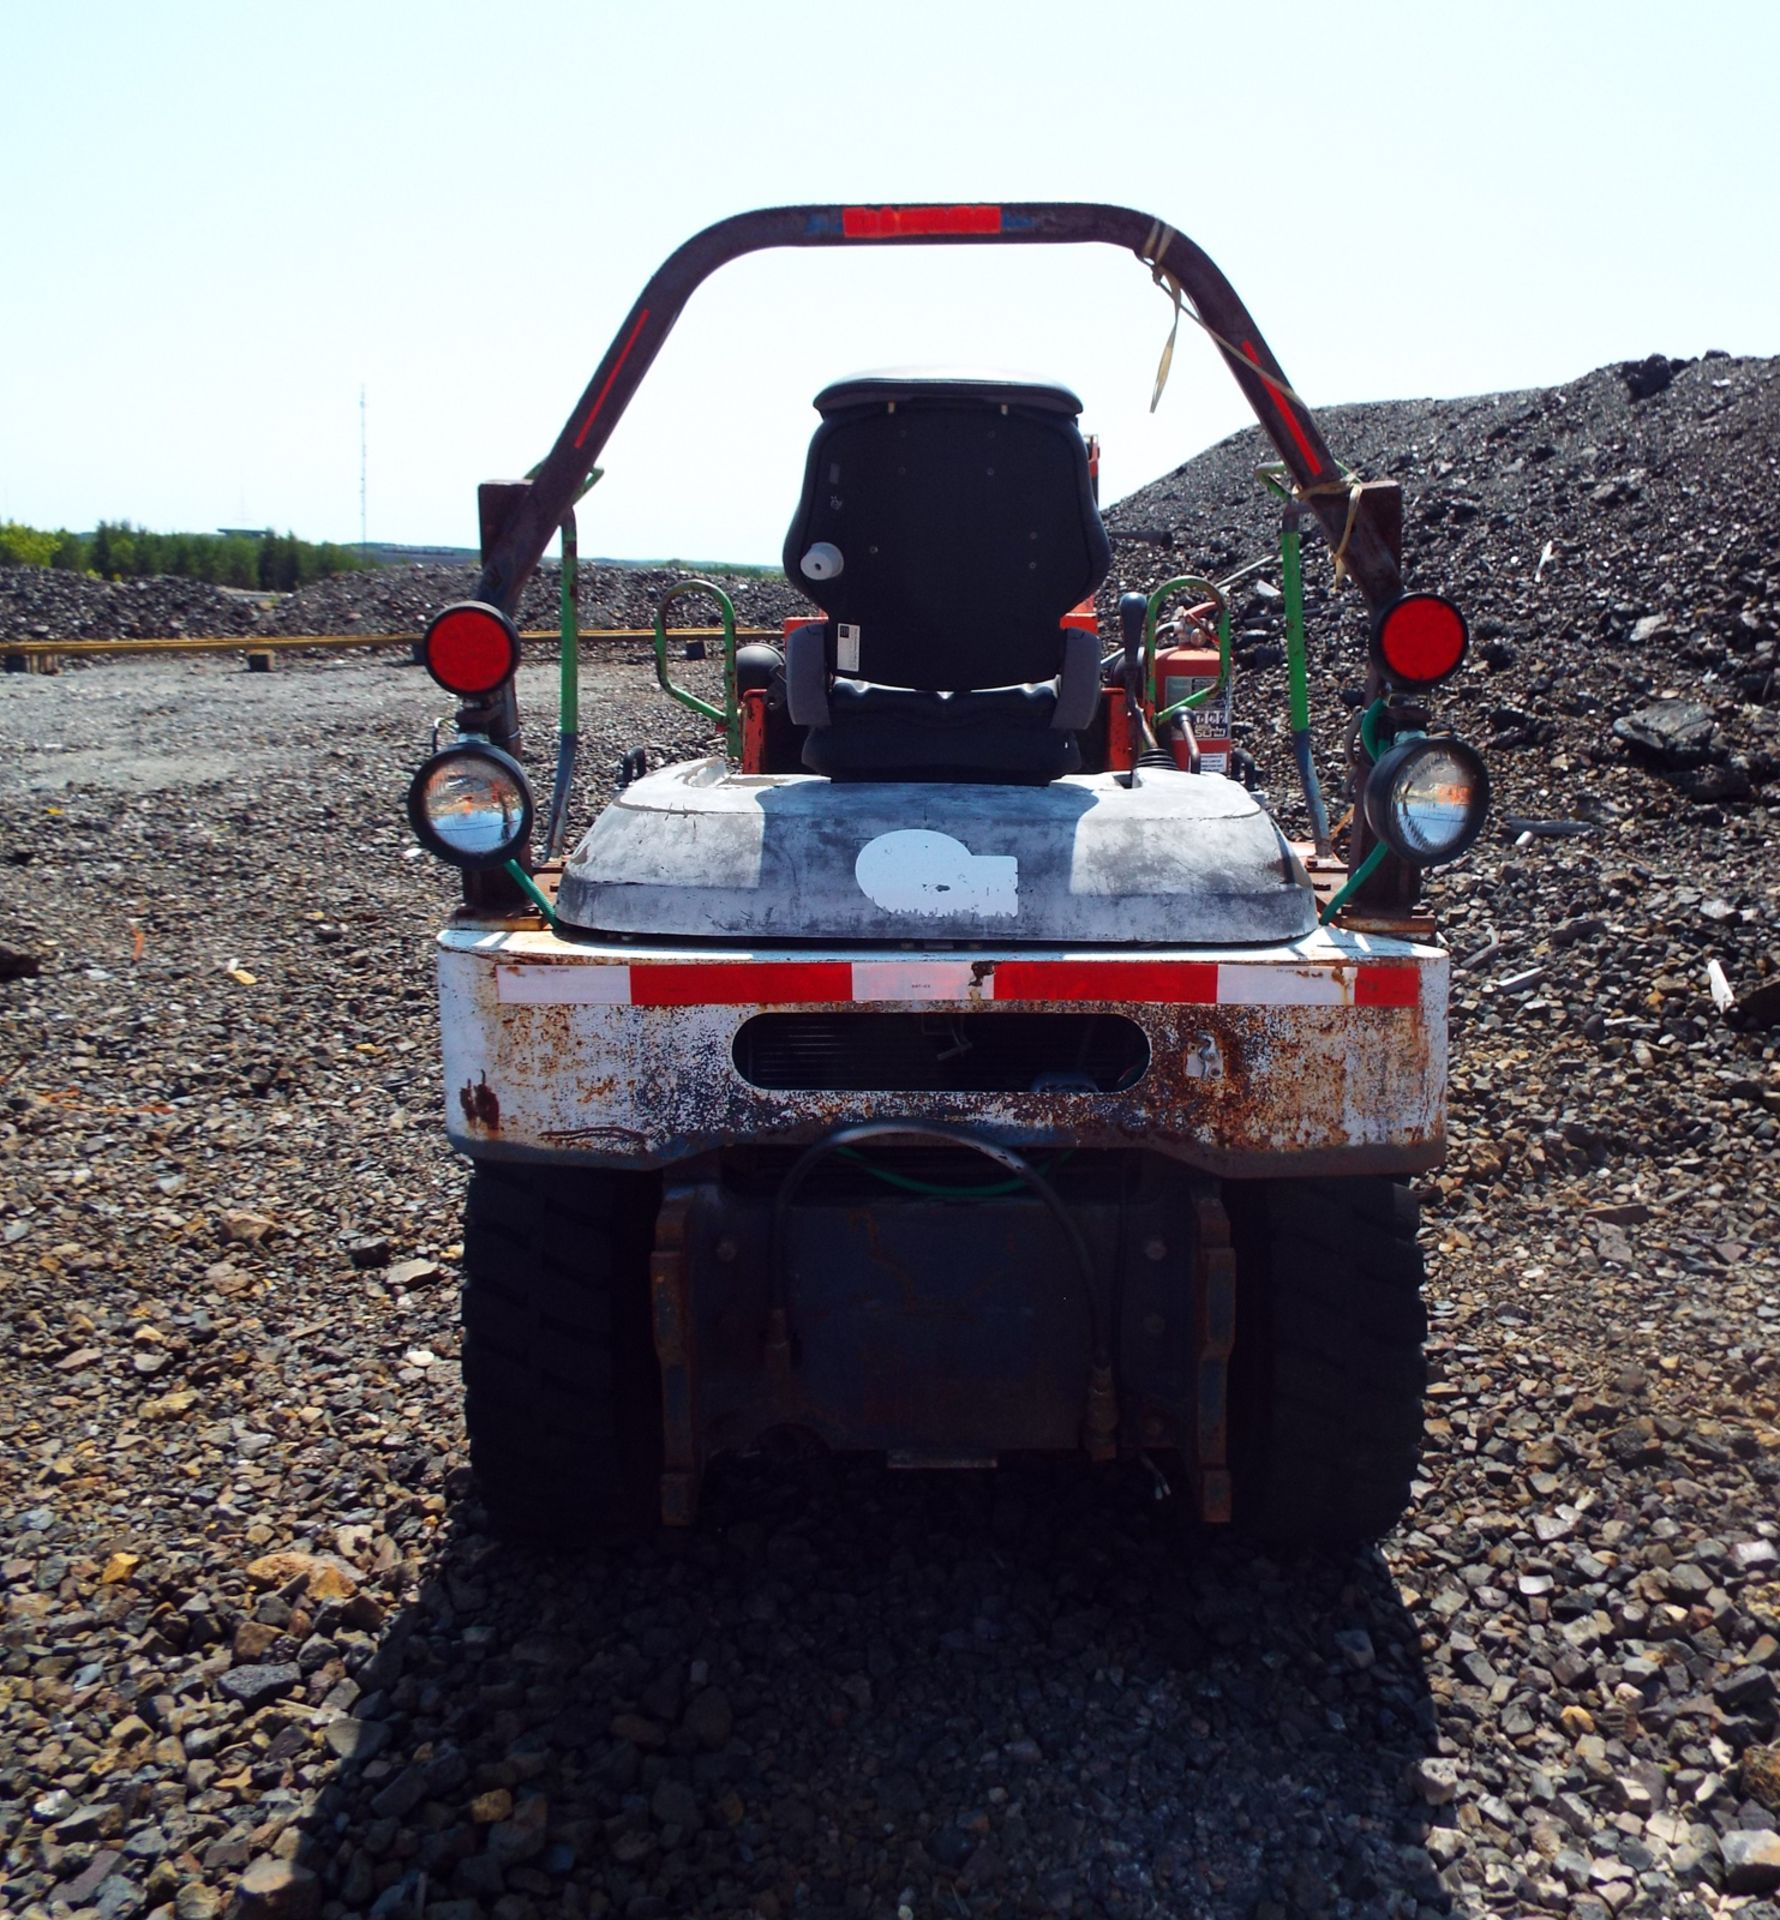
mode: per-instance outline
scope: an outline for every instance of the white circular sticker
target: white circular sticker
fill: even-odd
[[[868,843],[856,858],[855,875],[862,892],[884,912],[929,917],[1013,917],[1017,915],[1018,862],[1015,856],[975,855],[958,839],[935,831],[906,829],[882,834]]]

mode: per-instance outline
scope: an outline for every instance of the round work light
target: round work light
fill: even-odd
[[[422,846],[443,860],[466,870],[500,866],[527,841],[533,821],[533,799],[523,769],[510,755],[484,742],[466,741],[449,746],[427,760],[417,772],[408,792],[408,818]]]
[[[1488,814],[1489,780],[1482,759],[1474,749],[1455,738],[1415,735],[1394,745],[1379,758],[1367,780],[1364,795],[1365,816],[1374,836],[1405,860],[1423,868],[1455,859],[1475,841]]]

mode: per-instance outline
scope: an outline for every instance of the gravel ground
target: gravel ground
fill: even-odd
[[[1775,363],[1703,360],[1640,401],[1610,372],[1551,393],[1330,414],[1331,441],[1371,473],[1406,449],[1418,584],[1452,586],[1478,616],[1474,657],[1440,707],[1491,748],[1499,825],[1435,890],[1456,973],[1453,1158],[1425,1184],[1434,1364],[1426,1473],[1409,1521],[1380,1551],[1284,1565],[1233,1541],[1183,1539],[1143,1476],[1064,1466],[928,1478],[748,1460],[718,1473],[697,1532],[638,1552],[541,1562],[488,1539],[463,1465],[454,1296],[462,1170],[443,1146],[427,939],[453,890],[407,843],[398,797],[444,699],[391,655],[290,662],[251,677],[227,659],[145,659],[0,681],[0,1302],[15,1368],[0,1419],[0,1911],[135,1916],[899,1915],[1748,1915],[1780,1912],[1780,1524],[1780,1290],[1776,1286],[1775,586],[1756,515],[1780,446]],[[1134,581],[1263,552],[1250,439],[1228,443],[1117,510]],[[583,822],[626,746],[679,755],[699,744],[632,647],[588,670]],[[1244,603],[1246,742],[1279,785],[1277,623],[1260,594]],[[1358,677],[1358,617],[1313,595],[1319,685]],[[550,668],[527,666],[523,706],[548,714]],[[445,597],[431,574],[359,589]],[[1709,960],[1744,1004],[1722,1015],[1708,990]],[[0,574],[0,625],[32,610]]]

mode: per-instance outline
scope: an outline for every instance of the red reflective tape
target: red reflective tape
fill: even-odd
[[[877,983],[862,993],[854,963],[839,961],[630,963],[628,1002],[634,1006],[676,1007],[813,1004],[850,1005],[862,1000],[904,996]],[[1193,961],[1004,961],[994,963],[983,996],[999,1004],[1026,1001],[1084,1001],[1208,1005],[1220,1004],[1220,969],[1217,963]],[[1353,1005],[1404,1009],[1420,1005],[1422,971],[1414,965],[1363,965],[1354,971]],[[1226,996],[1230,1004],[1299,1005],[1298,994],[1257,995],[1255,991],[1274,971],[1258,964],[1233,970],[1248,979]],[[1280,985],[1302,984],[1298,975],[1279,971]],[[928,963],[904,962],[897,965],[912,975]],[[1307,1005],[1337,1004],[1313,996],[1302,1001]],[[867,962],[864,971],[889,972],[890,968]],[[910,990],[911,997],[933,998],[933,993]],[[964,966],[950,960],[932,965]]]
[[[851,238],[879,238],[998,233],[1002,230],[1002,209],[996,205],[958,205],[954,206],[870,207],[845,207],[842,211],[843,236]]]
[[[1252,341],[1244,340],[1241,344],[1243,353],[1255,368],[1263,373],[1268,392],[1281,416],[1285,421],[1313,477],[1322,473],[1322,464],[1314,450],[1301,423],[1283,391],[1272,382],[1276,376],[1269,375],[1263,367],[1257,350]]]
[[[992,994],[997,1003],[1013,1000],[1083,1000],[1191,1004],[1216,1004],[1218,971],[1216,963],[1155,961],[1049,962],[1005,961],[995,965]]]
[[[1413,965],[1391,966],[1372,965],[1359,967],[1355,979],[1354,1002],[1355,1006],[1398,1007],[1414,1007],[1420,1004],[1420,969]]]
[[[774,1005],[810,1002],[850,1002],[852,995],[852,968],[847,962],[807,962],[667,963],[663,964],[631,963],[630,1001],[633,1006]]]
[[[584,420],[573,443],[577,450],[581,448],[617,377],[649,316],[649,310],[643,309],[624,343],[612,369]]]

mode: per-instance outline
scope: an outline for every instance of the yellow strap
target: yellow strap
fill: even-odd
[[[1163,286],[1172,296],[1174,311],[1173,321],[1159,361],[1149,411],[1153,414],[1157,409],[1169,376],[1183,304],[1183,291],[1179,280],[1171,273],[1155,267],[1153,274],[1156,283]]]
[[[1175,319],[1159,370],[1155,397],[1159,398],[1171,361],[1176,329],[1184,305],[1185,314],[1240,368],[1259,377],[1266,385],[1287,397],[1314,418],[1309,404],[1281,377],[1271,373],[1245,355],[1207,323],[1198,312],[1194,303],[1186,299],[1180,278],[1161,264],[1170,243],[1176,236],[1174,229],[1155,221],[1143,247],[1137,252],[1140,261],[1151,269],[1153,281],[1171,293],[1175,307]]]
[[[1141,257],[1151,268],[1153,282],[1170,294],[1173,308],[1173,321],[1158,364],[1149,410],[1153,414],[1157,409],[1169,376],[1183,307],[1184,293],[1180,278],[1160,264],[1175,233],[1161,222],[1153,223]]]
[[[1257,375],[1266,385],[1290,399],[1314,419],[1308,403],[1283,379],[1271,373],[1244,354],[1209,325],[1185,297],[1180,277],[1162,264],[1176,231],[1156,220],[1139,254],[1140,260],[1151,269],[1153,281],[1171,295],[1174,309],[1173,323],[1159,363],[1149,411],[1155,412],[1169,376],[1182,311],[1238,366]],[[1341,480],[1316,483],[1306,489],[1292,480],[1292,492],[1305,501],[1314,495],[1346,493],[1348,509],[1342,536],[1333,553],[1334,576],[1337,586],[1347,577],[1346,555],[1357,518],[1361,481],[1350,472]]]
[[[1344,464],[1342,479],[1300,486],[1283,462],[1265,463],[1256,469],[1257,476],[1298,501],[1307,501],[1315,495],[1346,495],[1348,510],[1341,538],[1333,553],[1336,585],[1349,576],[1345,562],[1347,550],[1356,521],[1363,478]]]
[[[1357,476],[1349,474],[1340,480],[1321,482],[1307,488],[1295,485],[1294,492],[1299,498],[1306,499],[1316,495],[1326,496],[1344,494],[1347,498],[1347,513],[1341,538],[1333,553],[1334,578],[1337,585],[1348,576],[1346,554],[1356,521],[1363,483]]]

